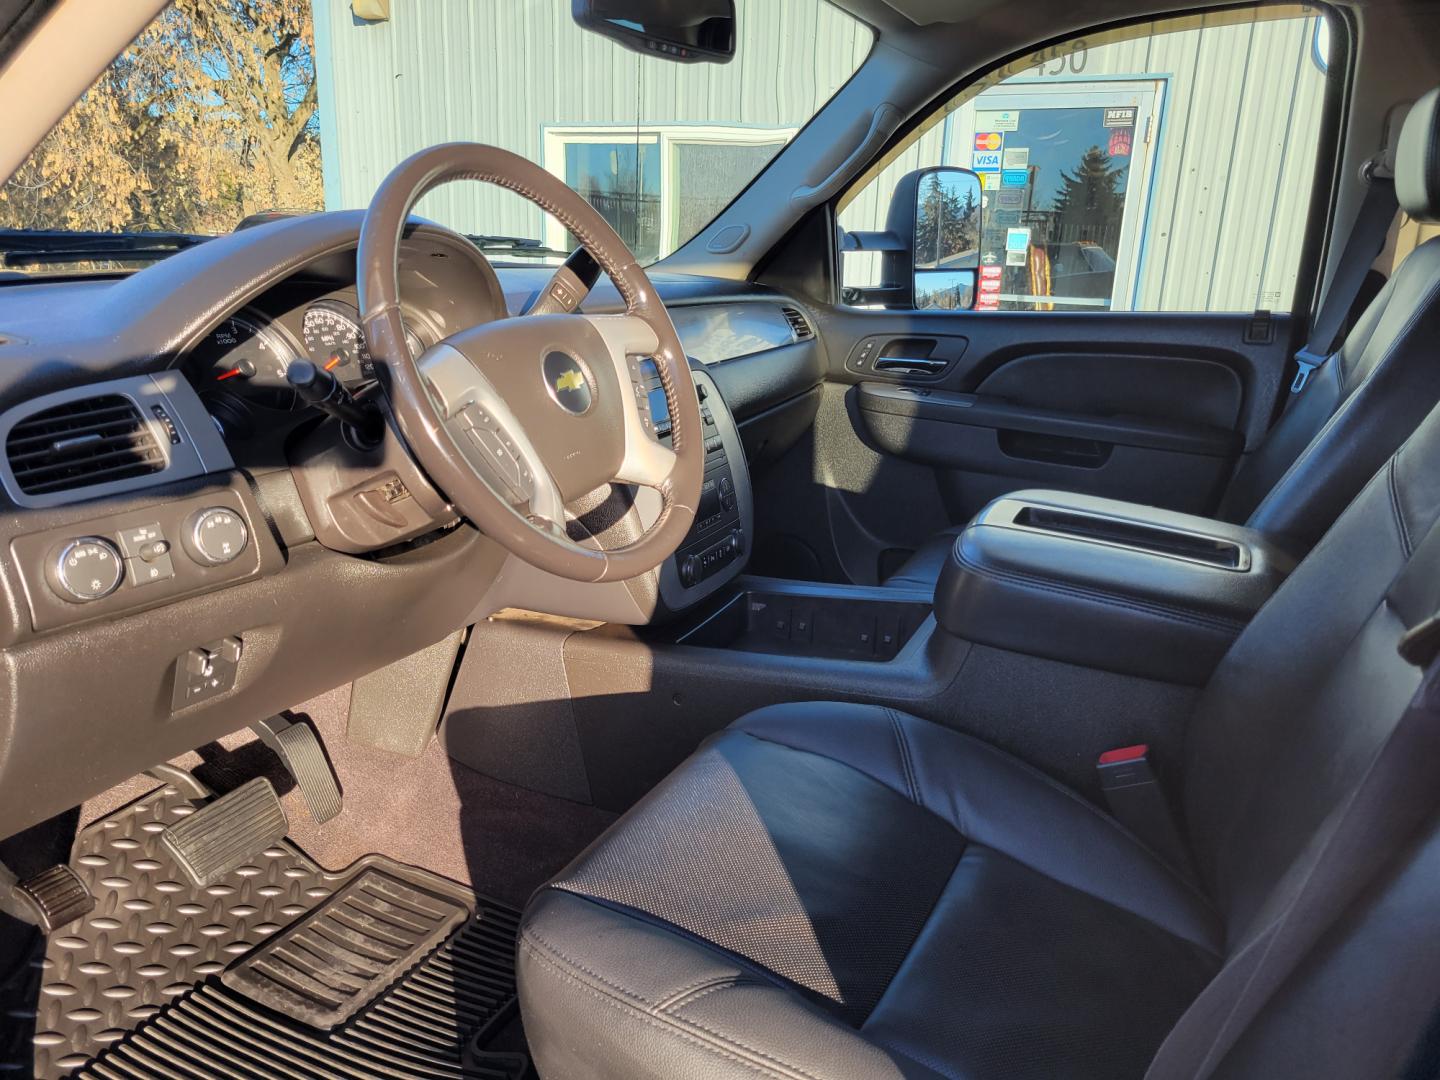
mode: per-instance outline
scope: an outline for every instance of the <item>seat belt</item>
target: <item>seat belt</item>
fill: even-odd
[[[1392,175],[1380,175],[1385,168],[1374,160],[1365,165],[1366,192],[1361,207],[1348,236],[1335,272],[1312,325],[1306,344],[1294,357],[1298,369],[1290,388],[1291,395],[1299,394],[1305,387],[1312,373],[1326,363],[1341,344],[1349,316],[1370,269],[1382,250],[1398,209],[1398,204]]]
[[[1162,1044],[1145,1075],[1145,1080],[1203,1080],[1211,1075],[1273,995],[1368,883],[1436,810],[1435,776],[1440,773],[1440,614],[1412,628],[1400,641],[1400,655],[1425,671],[1420,684],[1403,715],[1336,816],[1330,817],[1312,842],[1318,849],[1296,894],[1275,919],[1234,954],[1181,1018]]]

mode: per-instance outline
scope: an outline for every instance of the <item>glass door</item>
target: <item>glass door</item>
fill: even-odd
[[[1131,305],[1141,254],[1143,229],[1154,162],[1164,80],[1045,80],[1032,83],[1009,81],[978,96],[974,101],[971,165],[983,178],[984,206],[978,309],[1007,310],[1127,310]]]

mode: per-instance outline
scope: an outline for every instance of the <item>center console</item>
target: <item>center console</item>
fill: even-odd
[[[659,589],[662,606],[672,612],[683,610],[712,595],[740,572],[753,544],[753,505],[749,474],[736,424],[712,378],[697,366],[692,372],[700,404],[705,452],[704,476],[694,525],[675,553],[660,569]],[[652,360],[631,358],[631,375],[643,422],[647,423],[658,441],[669,446],[673,439],[671,420],[657,369]]]
[[[1294,560],[1257,532],[1227,523],[1114,500],[1050,491],[1021,491],[989,503],[957,538],[935,593],[935,618],[947,632],[970,642],[1077,665],[1186,685],[1203,684],[1235,638],[1294,567]]]

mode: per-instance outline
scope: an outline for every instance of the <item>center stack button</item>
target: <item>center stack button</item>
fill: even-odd
[[[244,551],[248,544],[248,530],[239,513],[226,507],[210,507],[197,512],[186,521],[183,537],[186,550],[196,561],[208,566],[218,566],[232,561]]]

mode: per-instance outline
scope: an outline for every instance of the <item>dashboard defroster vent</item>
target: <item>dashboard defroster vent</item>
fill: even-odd
[[[166,469],[167,458],[134,401],[117,393],[68,401],[20,420],[11,428],[5,446],[8,462],[20,491],[28,495],[48,494],[147,475]]]
[[[798,309],[786,306],[782,308],[783,313],[791,327],[797,342],[814,339],[814,331],[804,314]]]

